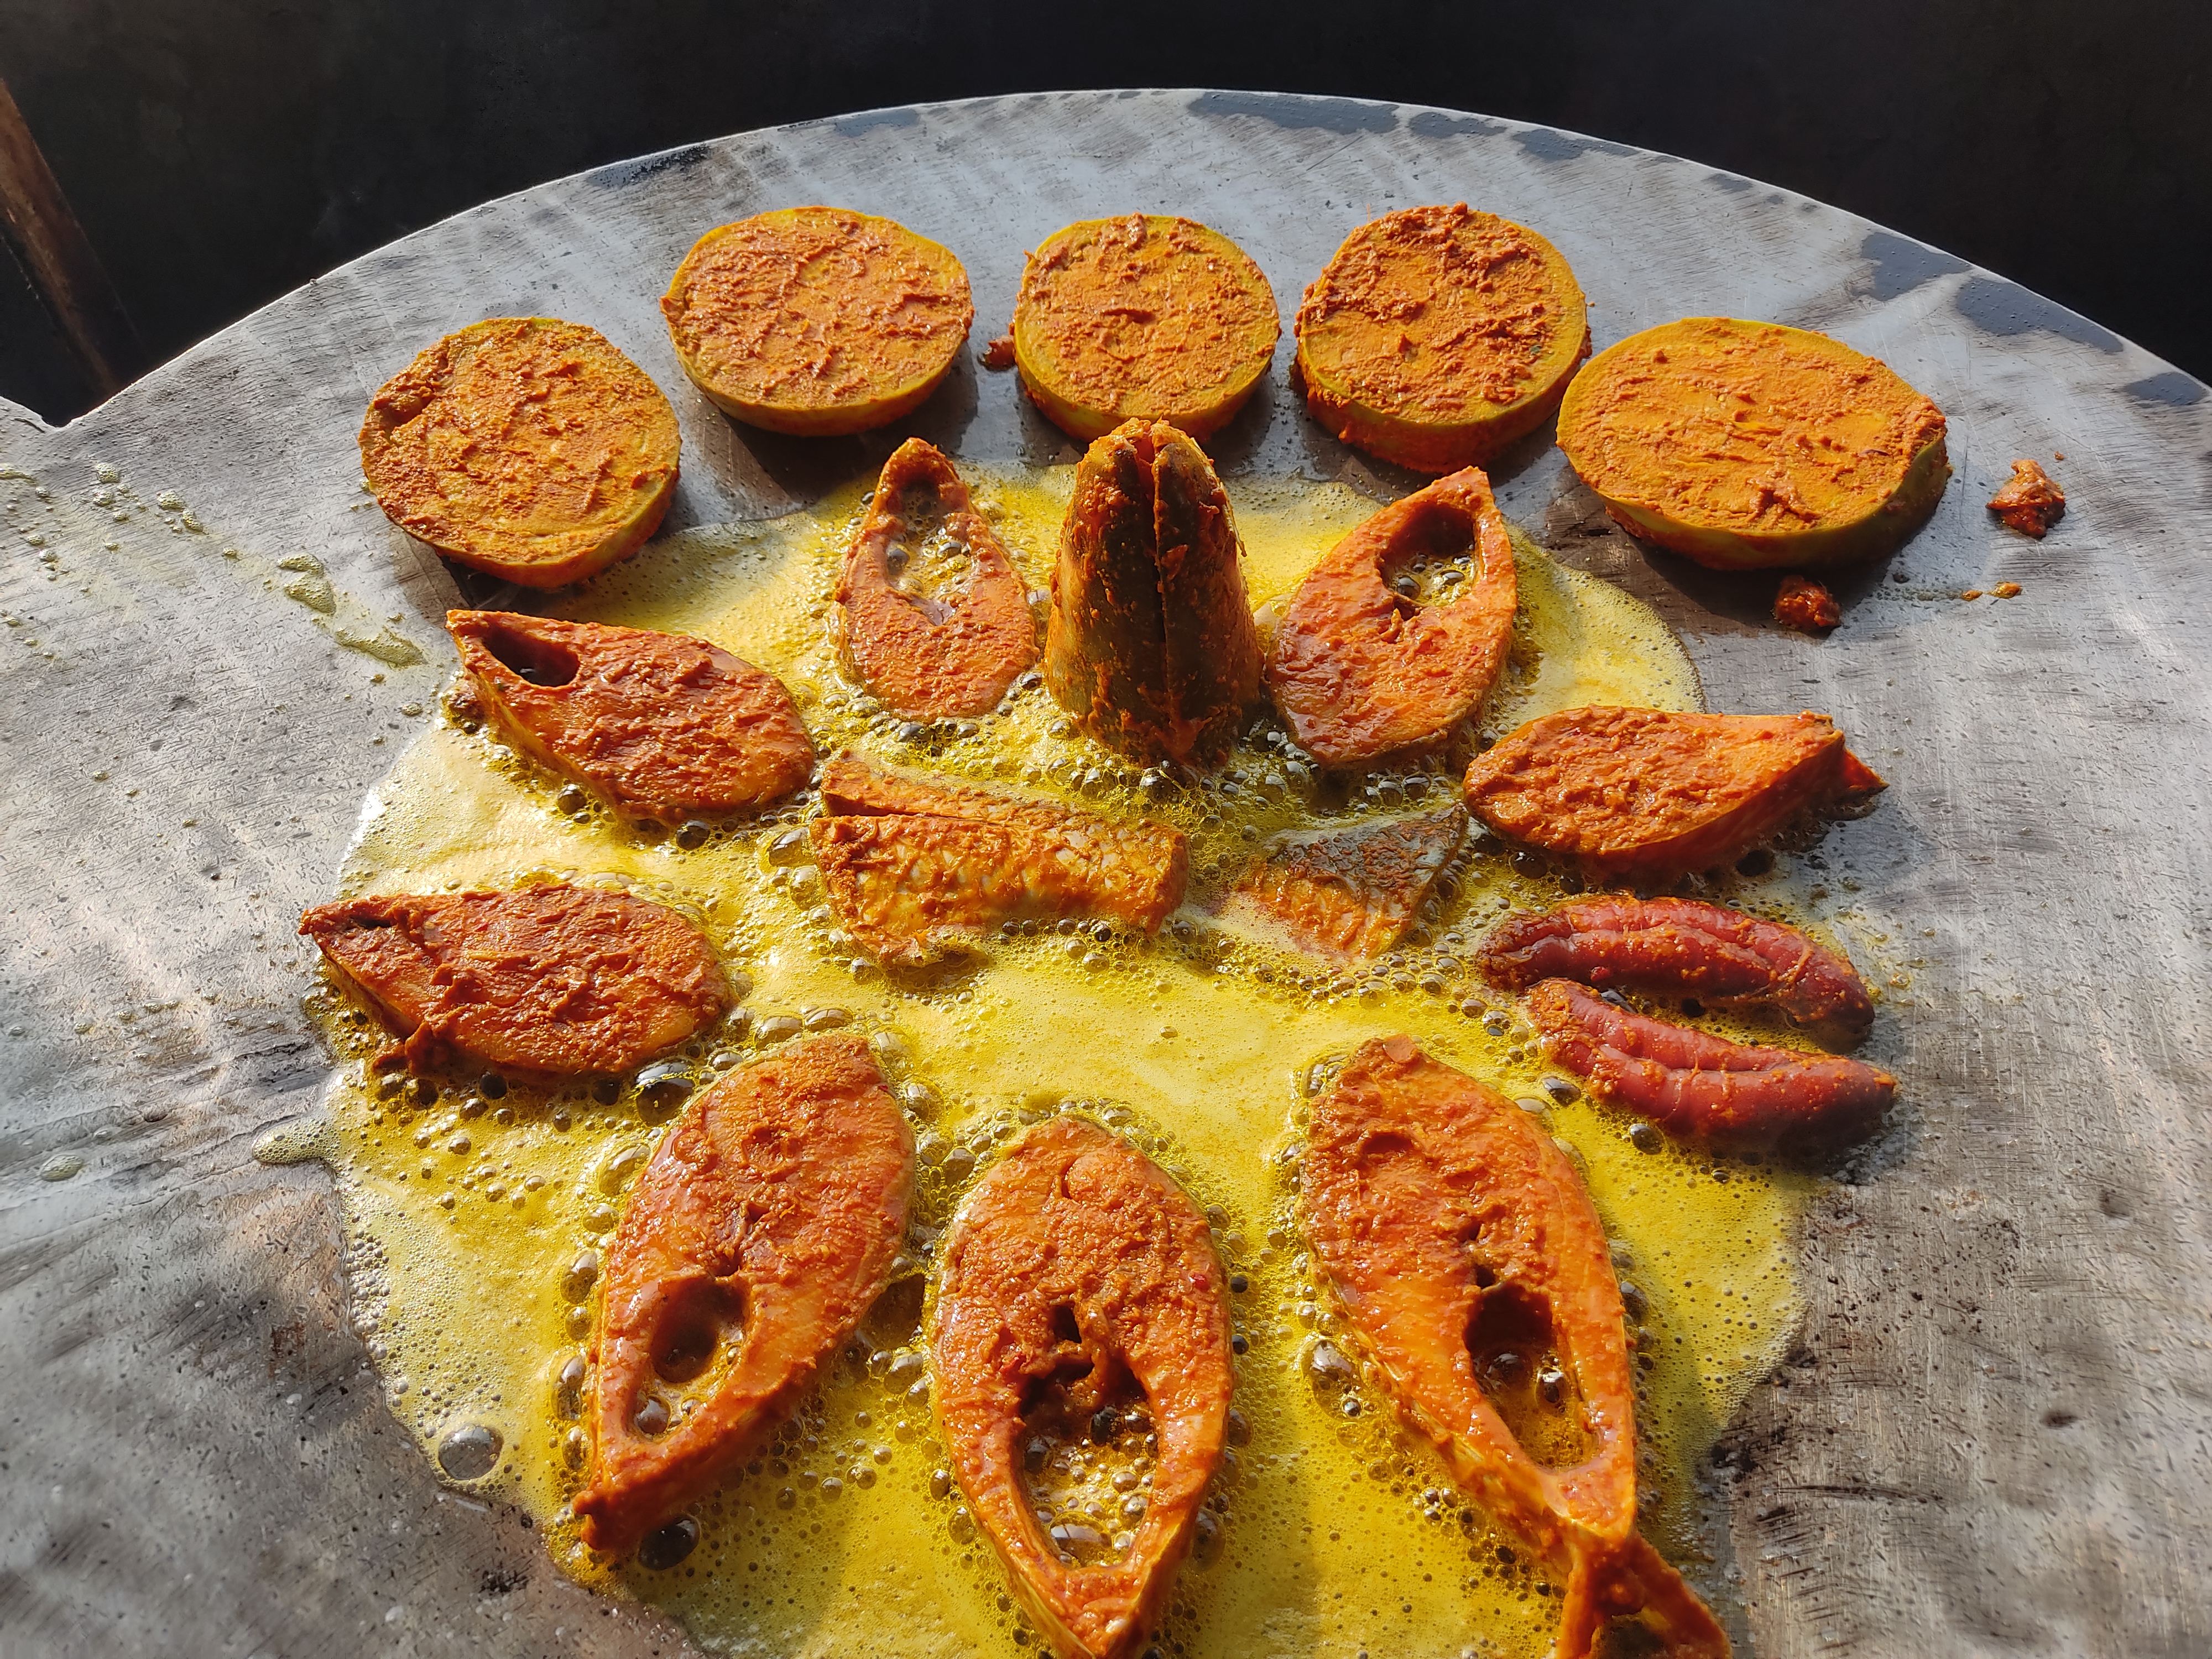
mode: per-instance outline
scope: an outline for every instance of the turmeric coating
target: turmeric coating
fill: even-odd
[[[1261,649],[1240,568],[1242,551],[1226,495],[1204,453],[1189,437],[1165,422],[1130,421],[1092,444],[1078,467],[1053,578],[1043,668],[1048,690],[1087,735],[1123,755],[1142,761],[1208,765],[1218,761],[1234,740],[1260,688]]]
[[[1672,1135],[1735,1149],[1807,1152],[1850,1142],[1876,1129],[1894,1096],[1895,1079],[1853,1058],[1741,1044],[1625,1009],[1567,980],[1550,980],[1529,991],[1521,1003],[1553,1062],[1584,1079],[1600,1097],[1650,1118]]]
[[[1152,933],[1182,902],[1188,878],[1188,846],[1182,832],[1146,823],[1117,824],[1042,798],[1016,795],[892,771],[847,754],[824,767],[820,788],[826,816],[815,820],[809,833],[830,906],[859,945],[888,965],[918,966],[979,944],[987,931],[1011,923],[1097,916]]]
[[[456,562],[532,588],[552,588],[586,580],[637,550],[662,521],[677,479],[680,436],[674,412],[653,381],[594,329],[546,318],[489,319],[443,337],[378,390],[371,400],[359,436],[362,469],[380,507],[401,528]]]
[[[1781,577],[1772,610],[1773,619],[1785,626],[1807,634],[1823,634],[1840,624],[1841,611],[1832,593],[1824,585],[1793,573]]]
[[[1826,717],[1808,712],[1793,716],[1721,715],[1599,706],[1561,711],[1528,721],[1474,760],[1466,777],[1469,811],[1497,832],[1575,862],[1590,880],[1653,886],[1735,860],[1804,811],[1833,809],[1887,786],[1845,748],[1844,735]]]
[[[861,1038],[840,1036],[805,1039],[726,1077],[685,1107],[638,1180],[610,1248],[594,1338],[590,1481],[573,1502],[587,1545],[609,1554],[623,1554],[743,1461],[796,1401],[884,1287],[905,1231],[914,1166],[914,1138]]]
[[[1463,204],[1400,209],[1354,229],[1307,291],[1295,318],[1298,367],[1313,416],[1345,442],[1416,471],[1442,474],[1481,462],[1550,417],[1590,344],[1584,299],[1565,260],[1541,235],[1491,214],[1474,211]]]
[[[699,239],[679,265],[660,304],[677,355],[689,377],[724,411],[752,425],[799,436],[857,433],[898,419],[926,401],[951,370],[974,319],[966,271],[951,252],[889,220],[831,207],[810,206],[767,212],[712,230]]]
[[[1801,1026],[1830,1031],[1850,1042],[1863,1035],[1875,1016],[1871,995],[1849,961],[1791,927],[1697,900],[1608,896],[1570,903],[1551,912],[1510,915],[1486,937],[1477,955],[1478,969],[1492,985],[1521,991],[1547,979],[1571,979],[1601,990],[1617,989],[1692,999],[1715,1008],[1771,1007]]]
[[[1266,665],[1267,687],[1298,742],[1327,764],[1352,764],[1447,739],[1474,714],[1503,666],[1519,600],[1513,548],[1485,473],[1469,467],[1379,511],[1343,539],[1300,581],[1276,629]],[[1446,583],[1429,604],[1418,597],[1441,570]],[[1463,580],[1454,562],[1472,555],[1472,568]]]
[[[687,1041],[730,1006],[729,988],[714,948],[696,926],[670,908],[616,892],[550,884],[508,890],[376,896],[323,905],[307,911],[300,925],[344,980],[358,988],[399,1042],[376,1057],[378,1066],[403,1063],[416,1071],[456,1060],[542,1074],[617,1073]]]
[[[781,799],[805,783],[815,763],[811,741],[787,691],[775,678],[702,639],[507,612],[452,611],[446,621],[481,708],[520,749],[550,769],[593,788],[626,814],[661,819],[756,809]]]
[[[1129,421],[1163,421],[1202,441],[1224,425],[1244,404],[1269,366],[1280,331],[1274,294],[1256,264],[1226,237],[1187,218],[1134,215],[1069,224],[1028,256],[1012,323],[1014,350],[1026,392],[1046,416],[1079,441],[1089,441]]]
[[[1116,1659],[1136,1651],[1164,1609],[1224,1448],[1233,1382],[1227,1288],[1204,1214],[1151,1160],[1109,1133],[1065,1115],[1040,1124],[1019,1139],[969,1193],[941,1245],[939,1278],[927,1328],[936,1412],[961,1492],[1005,1565],[1016,1595],[1061,1659]],[[1121,1559],[1085,1565],[1072,1559],[1040,1526],[1023,1471],[1024,1438],[1066,1425],[1109,1424],[1134,1407],[1148,1414],[1159,1446],[1144,1515]]]
[[[1531,1116],[1481,1083],[1427,1057],[1411,1038],[1398,1035],[1364,1043],[1312,1110],[1298,1209],[1316,1259],[1389,1387],[1407,1427],[1436,1444],[1456,1479],[1501,1523],[1569,1569],[1554,1659],[1583,1659],[1613,1617],[1638,1614],[1663,1653],[1725,1656],[1729,1644],[1708,1609],[1636,1531],[1636,1425],[1620,1297],[1604,1231],[1570,1162]]]
[[[989,521],[975,509],[965,485],[942,452],[919,438],[908,440],[885,461],[872,501],[848,547],[836,592],[841,657],[852,676],[889,708],[906,719],[929,720],[987,713],[1037,656],[1037,629],[1025,586]]]
[[[1883,364],[1820,333],[1760,322],[1702,317],[1648,329],[1601,352],[1576,376],[1559,408],[1559,443],[1576,471],[1625,529],[1716,569],[1837,563],[1878,557],[1899,547],[1932,512],[1949,475],[1942,414]]]
[[[1340,962],[1362,961],[1387,952],[1403,939],[1465,835],[1468,817],[1457,804],[1441,812],[1417,818],[1380,821],[1340,831],[1298,832],[1279,837],[1238,884],[1224,903],[1224,915],[1255,918],[1285,933],[1297,948]]]
[[[2065,495],[2035,460],[2017,459],[2011,463],[2014,476],[1996,491],[1987,507],[2011,528],[2033,538],[2041,539],[2065,513]]]

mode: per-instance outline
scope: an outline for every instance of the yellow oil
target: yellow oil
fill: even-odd
[[[1298,1123],[1318,1064],[1394,1030],[1525,1102],[1575,1155],[1638,1298],[1644,1530],[1712,1596],[1723,1589],[1698,1557],[1691,1466],[1784,1346],[1799,1315],[1790,1239],[1810,1179],[1677,1150],[1637,1151],[1620,1116],[1582,1100],[1555,1103],[1527,1030],[1461,965],[1489,924],[1511,907],[1557,902],[1560,882],[1491,842],[1468,854],[1409,944],[1371,969],[1339,973],[1215,929],[1206,908],[1270,834],[1448,799],[1453,781],[1438,770],[1345,782],[1304,774],[1264,740],[1247,739],[1212,787],[1151,778],[1073,733],[1041,688],[1019,688],[983,720],[918,729],[877,710],[837,670],[828,597],[863,482],[813,511],[776,521],[672,534],[598,580],[566,615],[702,635],[782,678],[820,744],[1174,822],[1193,836],[1193,901],[1155,941],[1043,933],[921,981],[890,980],[840,944],[804,850],[804,801],[758,822],[639,830],[611,817],[481,732],[441,719],[372,797],[341,882],[345,893],[507,884],[534,872],[611,882],[683,907],[706,924],[748,984],[744,1030],[734,1021],[681,1055],[702,1084],[808,1016],[869,1033],[914,1117],[924,1164],[909,1260],[924,1277],[937,1232],[994,1145],[1050,1111],[1079,1109],[1132,1136],[1208,1208],[1237,1293],[1239,1437],[1218,1495],[1218,1542],[1185,1567],[1158,1646],[1179,1656],[1539,1654],[1551,1640],[1557,1587],[1456,1494],[1438,1458],[1397,1429],[1382,1397],[1316,1374],[1317,1343],[1358,1353],[1312,1275],[1291,1219]],[[763,1655],[1033,1656],[1038,1648],[943,1471],[918,1337],[921,1282],[891,1291],[790,1425],[698,1512],[697,1547],[666,1570],[598,1559],[580,1545],[564,1505],[580,1483],[580,1431],[563,1413],[561,1371],[582,1352],[593,1306],[587,1268],[674,1107],[635,1088],[545,1090],[443,1077],[434,1092],[365,1069],[378,1039],[362,1012],[327,988],[315,1000],[343,1057],[322,1123],[270,1151],[329,1159],[346,1209],[356,1313],[396,1413],[434,1460],[458,1427],[491,1429],[499,1455],[463,1484],[530,1512],[562,1566],[588,1584],[665,1607],[708,1649]],[[1587,701],[1698,707],[1692,666],[1654,613],[1522,542],[1514,658],[1483,719],[1489,731]],[[1266,608],[1374,503],[1337,484],[1232,485],[1255,606]],[[965,470],[1032,586],[1046,583],[1072,472]],[[1748,896],[1788,914],[1788,888],[1770,884]]]

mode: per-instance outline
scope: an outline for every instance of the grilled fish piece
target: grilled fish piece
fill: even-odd
[[[1196,1206],[1150,1161],[1117,1138],[1077,1119],[1056,1117],[1024,1135],[970,1191],[945,1238],[928,1332],[938,1419],[971,1511],[1004,1562],[1016,1593],[1062,1659],[1114,1659],[1135,1650],[1157,1620],[1194,1536],[1197,1512],[1221,1458],[1233,1382],[1226,1291],[1206,1222]],[[1025,1417],[1086,1415],[1135,1394],[1145,1396],[1159,1444],[1147,1510],[1121,1561],[1071,1566],[1037,1523],[1022,1474]]]
[[[399,1042],[375,1059],[379,1066],[401,1063],[417,1070],[459,1058],[501,1068],[560,1074],[621,1072],[685,1041],[729,1006],[729,988],[714,947],[698,928],[672,909],[622,894],[552,883],[510,890],[368,896],[319,906],[304,914],[299,929],[367,999]]]
[[[1203,451],[1189,437],[1166,423],[1134,419],[1094,441],[1078,468],[1053,580],[1043,670],[1050,693],[1089,736],[1122,754],[1145,761],[1211,765],[1224,754],[1258,693],[1261,654],[1240,569],[1241,550],[1226,495]]]
[[[984,933],[1006,921],[1092,915],[1152,933],[1182,902],[1188,878],[1188,844],[1182,832],[1146,823],[1118,825],[1044,799],[1014,795],[878,767],[846,754],[824,767],[820,792],[829,816],[815,820],[809,832],[826,892],[841,923],[864,948],[888,964],[916,966],[979,943]]]
[[[1024,586],[993,526],[973,506],[968,489],[945,454],[923,440],[910,437],[885,461],[870,507],[848,545],[836,592],[841,658],[850,674],[889,708],[906,718],[927,720],[985,713],[1038,655],[1036,629]]]
[[[1503,667],[1519,599],[1513,549],[1485,472],[1472,466],[1437,481],[1372,515],[1325,555],[1297,586],[1276,629],[1265,670],[1267,684],[1298,742],[1326,763],[1349,764],[1446,739],[1474,712]],[[1418,588],[1422,572],[1473,553],[1473,576],[1443,602],[1420,603],[1398,586]]]
[[[1877,1127],[1894,1097],[1896,1079],[1882,1071],[1847,1057],[1742,1044],[1620,1008],[1568,980],[1548,980],[1536,986],[1522,1002],[1554,1063],[1585,1079],[1599,1096],[1644,1115],[1678,1137],[1743,1149],[1812,1150],[1860,1139]]]
[[[1343,963],[1369,958],[1390,950],[1402,939],[1466,833],[1468,814],[1455,804],[1443,811],[1418,817],[1374,822],[1339,832],[1294,832],[1277,838],[1238,884],[1224,905],[1224,915],[1253,917],[1282,930],[1299,949]]]
[[[1644,900],[1609,895],[1547,912],[1513,915],[1491,932],[1477,955],[1477,967],[1492,984],[1518,991],[1550,978],[1570,979],[1592,987],[1691,998],[1717,1007],[1773,1006],[1800,1026],[1826,1030],[1855,1042],[1872,1023],[1875,1008],[1867,988],[1847,959],[1790,927],[1711,903],[1671,897]]]
[[[1363,1044],[1314,1109],[1298,1203],[1311,1248],[1411,1428],[1435,1443],[1455,1476],[1499,1522],[1570,1569],[1555,1659],[1582,1659],[1611,1616],[1640,1613],[1670,1654],[1725,1656],[1728,1640],[1703,1604],[1637,1534],[1635,1423],[1620,1299],[1604,1231],[1570,1162],[1530,1117],[1486,1085],[1425,1055],[1411,1038],[1398,1035]]]
[[[456,611],[446,621],[483,708],[522,750],[549,768],[593,788],[624,813],[653,818],[746,811],[775,802],[805,784],[815,764],[812,744],[788,693],[775,677],[704,641],[688,636],[505,612]]]
[[[914,1138],[860,1038],[839,1035],[802,1040],[726,1077],[685,1107],[641,1176],[609,1249],[593,1345],[592,1455],[589,1483],[573,1502],[586,1545],[613,1555],[625,1553],[743,1460],[811,1384],[820,1364],[852,1331],[886,1285],[906,1227],[914,1164]]]
[[[1498,833],[1573,860],[1594,880],[1662,885],[1689,872],[1733,862],[1802,812],[1838,807],[1887,786],[1845,748],[1844,734],[1823,715],[1738,716],[1595,706],[1554,713],[1528,722],[1475,759],[1466,777],[1469,811]]]

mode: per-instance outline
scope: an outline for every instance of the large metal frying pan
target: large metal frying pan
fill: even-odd
[[[2096,325],[1965,263],[1806,199],[1675,158],[1463,114],[1325,99],[1186,91],[1052,94],[874,112],[699,145],[521,192],[397,243],[271,305],[61,431],[0,404],[0,460],[34,479],[0,478],[0,1653],[672,1652],[684,1638],[658,1616],[587,1596],[555,1572],[525,1522],[445,1491],[385,1407],[346,1316],[337,1206],[320,1168],[264,1169],[248,1152],[261,1128],[312,1103],[325,1066],[299,1005],[311,968],[294,921],[325,895],[358,811],[451,668],[438,622],[455,584],[361,494],[354,435],[368,393],[430,338],[487,315],[550,313],[597,325],[668,389],[684,420],[684,477],[669,526],[778,514],[872,462],[895,434],[808,444],[732,426],[683,380],[653,305],[666,273],[702,228],[767,207],[823,199],[894,216],[955,248],[974,277],[981,337],[1009,317],[1023,250],[1066,220],[1131,209],[1189,213],[1249,249],[1289,307],[1349,227],[1391,205],[1463,199],[1539,228],[1568,255],[1590,296],[1598,344],[1680,314],[1743,314],[1824,329],[1887,360],[1948,412],[1956,478],[1934,521],[1890,564],[1842,583],[1846,624],[1824,644],[1772,629],[1765,583],[1713,578],[1613,532],[1540,439],[1498,466],[1505,508],[1559,554],[1650,599],[1686,635],[1717,708],[1832,712],[1893,787],[1848,846],[1869,905],[1910,921],[1878,1054],[1903,1079],[1899,1126],[1815,1209],[1800,1243],[1811,1311],[1790,1358],[1726,1432],[1710,1472],[1714,1547],[1733,1560],[1760,1655],[2212,1652],[2212,1153],[2204,1001],[2212,932],[2211,404],[2203,386]],[[1053,459],[1066,447],[1000,377],[966,362],[908,428],[967,456]],[[1285,349],[1262,393],[1215,446],[1224,471],[1362,475],[1289,392]],[[2002,530],[1980,507],[2015,454],[2042,456],[2069,491],[2069,517],[2040,544]],[[332,613],[283,596],[302,554],[326,570]],[[2021,597],[1968,606],[1954,596],[2008,579]]]

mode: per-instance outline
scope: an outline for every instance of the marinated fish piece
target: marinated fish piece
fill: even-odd
[[[943,453],[918,437],[903,442],[884,465],[872,502],[848,548],[836,590],[841,657],[850,674],[887,707],[904,718],[927,720],[987,713],[1038,654],[1036,624],[1024,585],[991,524],[973,507],[967,488]]]
[[[789,694],[777,678],[708,641],[690,636],[505,612],[456,611],[446,621],[483,709],[525,754],[599,793],[625,814],[660,818],[747,811],[770,805],[805,784],[815,763],[812,743]]]
[[[2011,463],[2014,476],[1997,490],[1986,507],[2014,530],[2040,540],[2063,514],[2066,504],[2064,494],[2036,460],[2017,459]]]
[[[1458,805],[1421,817],[1374,822],[1341,831],[1295,832],[1276,838],[1224,904],[1224,914],[1254,918],[1284,932],[1297,948],[1343,963],[1370,958],[1393,948],[1403,938],[1466,833],[1468,814]]]
[[[1895,1079],[1855,1059],[1742,1044],[1625,1009],[1567,980],[1550,980],[1529,990],[1521,1003],[1553,1062],[1584,1079],[1601,1097],[1641,1115],[1675,1136],[1737,1149],[1816,1150],[1861,1139],[1876,1129],[1895,1096]]]
[[[611,1554],[624,1553],[742,1462],[793,1405],[886,1285],[906,1228],[914,1167],[914,1137],[860,1037],[838,1035],[802,1040],[726,1077],[684,1108],[639,1178],[609,1249],[593,1343],[592,1449],[589,1483],[573,1502],[587,1546]]]
[[[374,1062],[422,1069],[457,1058],[497,1068],[559,1074],[621,1073],[676,1045],[720,1018],[730,1003],[729,988],[714,947],[694,924],[668,908],[616,892],[550,884],[507,890],[375,896],[325,904],[307,911],[299,925],[343,978],[361,991],[398,1042]]]
[[[1793,573],[1781,577],[1772,610],[1773,619],[1796,630],[1809,634],[1823,634],[1840,624],[1841,609],[1831,591],[1824,585]]]
[[[1130,421],[1094,442],[1078,467],[1054,577],[1044,662],[1047,688],[1088,735],[1120,753],[1143,761],[1211,765],[1225,753],[1259,691],[1261,651],[1240,569],[1242,550],[1225,493],[1198,444],[1164,422]]]
[[[827,815],[811,824],[810,836],[826,892],[841,923],[864,948],[890,965],[917,966],[979,943],[984,933],[1006,921],[1101,916],[1151,933],[1181,904],[1188,879],[1188,843],[1182,832],[1147,823],[1120,825],[1041,798],[1018,796],[880,768],[848,753],[824,767],[820,789]]]
[[[1844,734],[1824,715],[1741,716],[1595,706],[1553,713],[1528,722],[1476,758],[1466,775],[1467,802],[1474,815],[1497,832],[1577,862],[1592,880],[1659,885],[1686,873],[1732,863],[1803,811],[1836,809],[1887,786],[1845,748]]]
[[[1504,664],[1519,599],[1513,549],[1486,475],[1472,466],[1430,485],[1369,518],[1320,561],[1297,586],[1275,632],[1265,672],[1268,687],[1298,742],[1326,763],[1351,764],[1447,738],[1475,711]],[[1473,555],[1471,579],[1424,604],[1422,578]]]
[[[586,580],[637,550],[662,521],[678,477],[680,435],[675,412],[653,380],[593,328],[547,318],[506,318],[479,322],[435,342],[374,394],[358,436],[362,470],[381,509],[402,529],[453,560],[531,588],[549,589]]]
[[[1870,1025],[1875,1014],[1871,995],[1849,961],[1795,928],[1711,903],[1671,897],[1643,900],[1611,895],[1545,912],[1513,915],[1491,932],[1477,955],[1477,967],[1492,984],[1518,991],[1548,979],[1573,980],[1601,990],[1613,988],[1695,1000],[1716,1007],[1771,1006],[1801,1026],[1828,1029],[1855,1041]]]
[[[1314,1107],[1298,1197],[1302,1221],[1316,1259],[1393,1394],[1404,1422],[1436,1445],[1455,1476],[1498,1522],[1569,1569],[1555,1659],[1582,1659],[1611,1617],[1640,1613],[1669,1654],[1725,1656],[1729,1645],[1712,1615],[1636,1531],[1636,1430],[1621,1300],[1604,1231],[1569,1160],[1532,1118],[1487,1086],[1426,1056],[1409,1036],[1395,1036],[1364,1043]]]
[[[1222,1456],[1232,1384],[1228,1297],[1207,1224],[1199,1208],[1148,1159],[1106,1131],[1065,1115],[1040,1124],[1017,1141],[964,1200],[942,1245],[940,1278],[927,1328],[938,1420],[972,1514],[1002,1559],[1016,1593],[1061,1659],[1114,1659],[1136,1650],[1161,1613],[1193,1539],[1197,1512]],[[1159,1442],[1147,1509],[1123,1559],[1096,1565],[1069,1565],[1037,1522],[1024,1476],[1021,1443],[1038,1421],[1079,1422],[1140,1395],[1146,1402]]]

